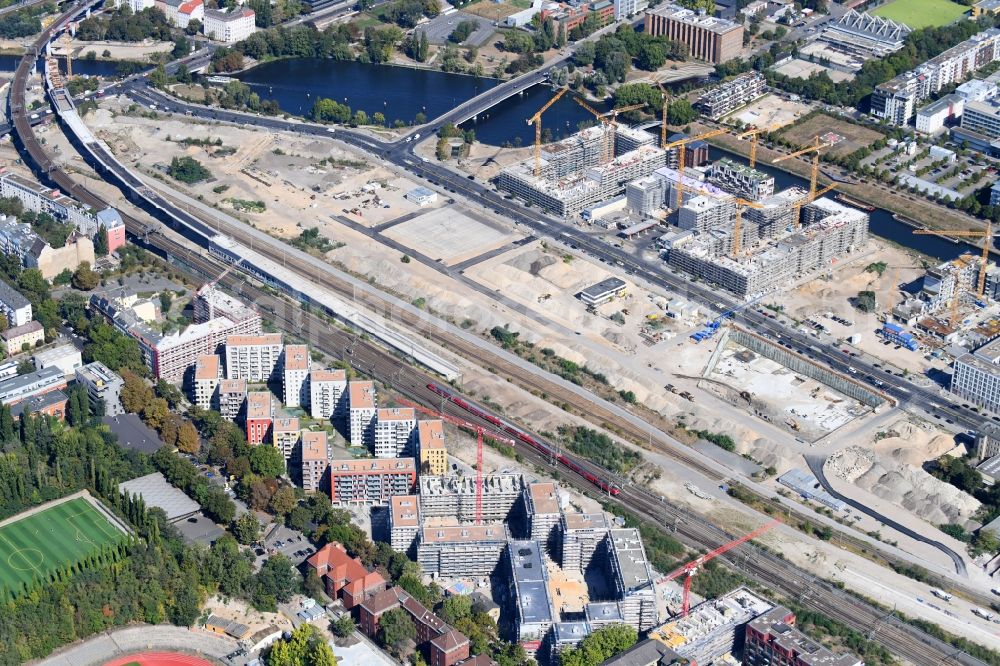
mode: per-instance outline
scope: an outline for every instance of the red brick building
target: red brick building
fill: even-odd
[[[350,557],[341,544],[334,542],[323,547],[307,560],[307,564],[324,583],[327,594],[334,599],[341,598],[346,609],[351,609],[360,603],[386,589],[386,580],[377,572],[369,572],[358,559]]]
[[[271,394],[265,390],[258,392],[250,392],[247,397],[246,428],[246,441],[252,445],[259,445],[269,440],[274,417],[274,412]]]
[[[401,588],[397,586],[380,593],[360,603],[359,624],[361,629],[365,634],[374,639],[378,635],[379,619],[384,613],[395,608],[403,608],[411,618],[416,629],[416,637],[415,641],[417,648],[426,652],[430,666],[453,666],[464,663],[468,666],[487,666],[493,663],[482,655],[470,659],[470,645],[467,637],[447,624]]]

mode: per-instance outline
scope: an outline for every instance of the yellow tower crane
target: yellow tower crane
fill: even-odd
[[[736,214],[733,232],[732,255],[735,258],[740,257],[742,250],[742,240],[741,236],[742,224],[742,215],[745,208],[761,209],[765,207],[758,203],[737,197],[735,200],[736,204]]]
[[[535,162],[534,173],[535,178],[540,175],[541,167],[541,119],[543,114],[569,90],[565,87],[558,90],[554,96],[541,108],[532,117],[527,120],[527,124],[535,124],[534,159]]]
[[[596,110],[579,97],[573,97],[576,102],[592,114],[605,126],[605,132],[602,149],[602,164],[611,161],[614,157],[616,138],[617,116],[622,113],[640,109],[647,105],[643,103],[631,105],[623,107],[619,107],[603,113]]]
[[[754,168],[756,164],[756,159],[759,137],[760,134],[778,129],[784,125],[781,123],[777,123],[770,126],[750,129],[741,133],[736,136],[737,139],[751,138],[751,142],[749,156],[749,167]]]
[[[837,185],[837,183],[831,183],[831,184],[812,194],[807,194],[803,197],[795,202],[794,207],[795,207],[794,228],[797,229],[801,226],[801,208],[805,205],[807,205],[834,189]]]
[[[677,170],[679,175],[677,187],[677,193],[676,200],[678,209],[683,203],[684,175],[686,156],[686,145],[689,143],[714,137],[728,132],[729,128],[721,128],[691,137],[686,137],[670,143],[663,144],[662,148],[665,150],[670,150],[674,148],[678,148],[678,165]]]
[[[774,159],[771,163],[776,164],[783,161],[811,153],[813,154],[810,178],[809,196],[815,196],[819,166],[820,150],[832,146],[832,142],[822,143],[819,136],[815,136],[813,145],[811,146]]]

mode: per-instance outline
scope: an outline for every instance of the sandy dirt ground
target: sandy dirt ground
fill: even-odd
[[[929,367],[942,367],[941,362],[933,362],[920,353],[885,345],[875,333],[883,325],[879,318],[883,311],[900,302],[903,297],[897,285],[911,283],[924,274],[923,261],[916,254],[872,238],[869,253],[863,260],[844,265],[830,275],[811,280],[790,293],[783,294],[780,299],[769,299],[768,302],[780,302],[785,313],[797,320],[812,318],[828,328],[833,338],[842,342],[854,334],[861,334],[861,341],[851,347],[878,357],[898,368],[922,375]],[[850,301],[861,291],[875,291],[879,310],[872,313],[864,313],[854,307]],[[866,267],[881,262],[886,263],[886,268],[881,277],[875,272],[866,271]],[[850,326],[845,326],[830,319],[829,313],[854,323]]]
[[[273,624],[291,632],[294,628],[291,620],[278,613],[262,612],[258,611],[241,599],[225,598],[217,595],[208,599],[203,610],[209,614],[213,614],[246,625],[250,628],[250,636],[257,631]]]
[[[772,94],[768,94],[755,101],[728,117],[730,121],[737,120],[746,126],[762,128],[790,124],[807,113],[811,109],[805,104],[786,100]]]
[[[91,51],[95,52],[99,59],[132,60],[144,61],[153,55],[170,52],[174,47],[173,42],[161,42],[148,40],[138,43],[99,41],[93,42],[77,40],[72,40],[69,44],[73,57],[79,58]],[[64,54],[66,50],[65,42],[60,42],[59,48],[55,49],[55,54]],[[109,51],[110,55],[104,55],[104,51]]]
[[[521,308],[513,309],[417,261],[402,263],[398,251],[327,217],[345,204],[334,198],[373,182],[396,184],[401,197],[407,179],[381,167],[349,165],[365,159],[325,141],[275,135],[264,138],[254,131],[175,119],[113,116],[108,107],[86,120],[128,164],[143,164],[150,174],[174,156],[191,155],[205,163],[216,180],[189,188],[171,185],[223,208],[226,198],[266,199],[267,214],[245,216],[276,234],[290,236],[306,225],[315,225],[334,242],[345,244],[328,253],[328,258],[409,299],[426,298],[427,308],[454,321],[472,320],[471,326],[480,331],[508,323],[527,338],[552,347],[557,353],[604,373],[616,387],[635,391],[640,401],[670,418],[684,418],[690,427],[729,433],[766,466],[773,460],[792,467],[799,452],[787,448],[788,440],[753,418],[702,406],[702,397],[693,405],[662,389],[669,380],[692,391],[713,347],[689,344],[679,324],[675,335],[649,347],[642,342],[638,330],[649,314],[664,313],[656,299],[668,303],[676,296],[629,282],[629,296],[590,313],[573,297],[574,291],[616,271],[574,254],[567,262],[564,251],[544,247],[541,242],[531,243],[491,259],[485,266],[473,266],[466,274],[489,290],[500,288]],[[558,425],[575,422],[574,417],[462,361],[467,390],[506,406],[506,413],[537,429],[554,431]],[[652,485],[667,496],[717,517],[724,523],[748,522],[744,508],[725,498],[703,501],[684,488],[693,473],[651,453],[648,457],[663,473]],[[790,553],[819,574],[828,572],[830,562],[846,559],[850,566],[877,579],[895,581],[895,577],[861,559],[797,535],[784,535]],[[233,153],[212,157],[219,149],[179,144],[178,138],[208,136],[222,138],[223,148],[237,148]],[[412,213],[416,217],[432,211],[397,202],[380,219],[390,221]],[[487,449],[486,468],[513,468],[517,463]],[[319,162],[333,158],[343,165],[324,175]],[[625,326],[608,319],[625,310]],[[471,217],[460,202],[449,208]],[[904,590],[910,583],[901,578],[899,588]],[[222,185],[229,185],[223,193],[212,192]],[[51,135],[52,144],[59,146],[58,136]],[[810,559],[806,553],[822,551]],[[463,456],[461,445],[455,455]]]

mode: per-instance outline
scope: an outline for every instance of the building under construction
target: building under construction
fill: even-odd
[[[826,268],[864,247],[868,238],[868,213],[822,198],[802,208],[802,228],[790,230],[775,230],[774,236],[762,240],[757,224],[742,224],[740,246],[748,251],[734,257],[733,228],[718,227],[704,232],[680,231],[661,239],[660,245],[666,250],[668,263],[744,297],[753,297],[788,287],[803,276]]]
[[[506,525],[482,525],[442,526],[438,527],[426,526],[420,528],[417,540],[417,560],[426,575],[451,577],[488,576],[493,574],[510,539]]]
[[[774,177],[764,172],[746,165],[738,163],[728,158],[723,158],[713,163],[708,171],[707,180],[725,190],[742,198],[754,201],[759,201],[774,194],[775,182]]]
[[[727,655],[731,655],[741,645],[746,624],[775,607],[772,603],[742,587],[720,597],[706,601],[692,608],[686,616],[676,616],[665,624],[651,631],[649,637],[661,642],[678,654],[698,664],[711,664]]]
[[[471,476],[434,476],[424,475],[419,478],[420,512],[422,518],[453,517],[461,521],[473,521],[476,517],[476,478]],[[482,509],[482,520],[489,522],[506,521],[510,515],[511,511],[521,498],[525,486],[521,474],[491,474],[483,476]]]
[[[587,128],[568,138],[542,147],[541,158],[537,163],[533,158],[512,165],[500,171],[498,187],[548,211],[564,217],[576,216],[587,207],[615,196],[623,194],[627,183],[651,174],[666,163],[666,152],[655,145],[655,137],[649,133],[624,127],[602,126]]]

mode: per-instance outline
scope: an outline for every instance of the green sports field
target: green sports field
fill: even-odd
[[[99,553],[104,546],[124,540],[127,536],[86,499],[74,498],[0,527],[0,586],[15,594],[20,592],[24,583],[33,581],[46,582],[60,569],[83,561],[91,555]]]
[[[954,22],[969,11],[969,7],[958,4],[949,0],[892,0],[868,13],[903,23],[914,29],[918,29],[931,26],[942,26]]]

